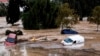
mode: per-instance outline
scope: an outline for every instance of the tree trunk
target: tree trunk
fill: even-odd
[[[82,18],[84,17],[80,17],[80,21],[84,20]]]
[[[61,30],[63,30],[63,24],[61,24]]]
[[[99,24],[97,24],[97,33],[99,30]]]

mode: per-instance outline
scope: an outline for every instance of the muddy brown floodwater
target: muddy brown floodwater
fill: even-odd
[[[24,55],[29,56],[100,56],[100,47],[99,49],[100,45],[100,41],[97,39],[87,39],[84,44],[85,45],[81,44],[83,45],[80,44],[71,46],[63,46],[60,42],[60,40],[56,41],[52,41],[51,43],[51,41],[47,42],[48,41],[42,42],[32,42],[34,43],[30,42],[32,43],[28,42],[20,43],[19,46],[19,48],[23,50],[24,48],[25,50],[23,51],[27,53],[24,53]]]
[[[96,30],[96,25],[94,24],[90,24],[86,21],[80,21],[80,23],[75,25],[74,25],[72,29],[77,31],[77,33],[78,31],[80,35],[84,36],[85,40],[84,44],[75,45],[77,44],[70,46],[64,46],[60,43],[62,39],[66,38],[66,37],[70,35],[68,34],[64,35],[60,34],[60,30],[59,28],[55,29],[49,29],[33,30],[25,30],[23,29],[21,21],[17,22],[18,23],[21,25],[17,26],[10,26],[9,24],[9,26],[6,24],[5,17],[0,17],[0,39],[7,36],[4,35],[6,30],[8,29],[14,31],[14,30],[18,30],[19,29],[23,31],[24,35],[22,36],[18,36],[18,39],[22,39],[25,40],[29,39],[33,37],[37,38],[41,38],[45,37],[50,40],[51,39],[58,39],[55,41],[34,41],[36,42],[24,41],[23,43],[23,41],[19,43],[13,48],[12,47],[10,51],[9,49],[10,56],[100,56],[100,31],[98,33]],[[1,48],[0,52],[1,52],[1,53],[0,54],[1,55],[2,52],[1,51],[2,50],[5,50],[5,49],[3,44],[0,44],[0,50]],[[100,30],[100,28],[98,29]]]
[[[65,47],[61,44],[60,45],[60,41],[46,42],[42,42],[28,43],[28,45],[26,45],[27,55],[30,56],[100,56],[100,47],[99,49],[100,45],[100,40],[98,39],[87,39],[84,44],[85,45],[78,44],[80,45],[74,45],[74,48],[73,46],[69,46]]]

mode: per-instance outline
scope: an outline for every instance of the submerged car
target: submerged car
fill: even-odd
[[[84,43],[85,40],[83,36],[79,35],[71,35],[73,36],[69,36],[60,42],[64,45],[68,45],[79,44]]]
[[[6,47],[10,46],[14,46],[17,42],[17,34],[16,34],[12,32],[13,33],[9,33],[7,37],[7,40],[6,38],[4,43]]]

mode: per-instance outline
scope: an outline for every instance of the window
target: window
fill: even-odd
[[[72,42],[74,41],[69,38],[65,39],[64,41],[68,43]]]

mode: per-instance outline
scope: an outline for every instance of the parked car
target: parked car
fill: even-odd
[[[79,44],[84,43],[85,40],[83,36],[79,35],[71,35],[73,36],[69,36],[60,42],[64,45],[68,45]]]

